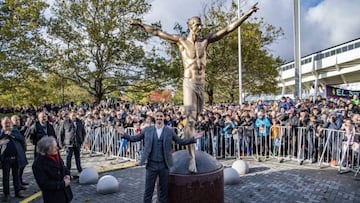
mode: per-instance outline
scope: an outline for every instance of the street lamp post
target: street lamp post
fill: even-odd
[[[239,26],[238,29],[238,63],[239,67],[238,68],[239,86],[239,103],[240,107],[243,101],[242,94],[243,93],[242,86],[242,67],[241,50],[241,26]],[[240,0],[238,0],[238,18],[242,17],[241,16],[240,5]]]
[[[294,55],[295,75],[295,87],[294,98],[297,98],[301,99],[302,97],[302,78],[301,59],[300,39],[300,1],[298,0],[294,0],[294,49]]]
[[[62,74],[61,81],[62,95],[62,107],[64,107],[65,98],[64,97],[64,67],[62,67],[62,72],[61,76]]]
[[[65,104],[65,98],[64,87],[65,83],[64,85],[65,75],[65,68],[66,67],[62,66],[62,83],[61,81],[62,85],[62,104],[63,108]],[[67,65],[68,67],[70,63],[69,60],[69,46],[70,42],[68,39],[67,44]]]

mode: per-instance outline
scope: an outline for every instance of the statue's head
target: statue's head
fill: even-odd
[[[201,21],[200,17],[196,16],[194,17],[193,17],[189,19],[188,20],[187,22],[189,30],[194,33],[197,34],[200,32],[202,24]]]

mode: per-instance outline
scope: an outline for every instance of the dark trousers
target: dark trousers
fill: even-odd
[[[24,172],[25,166],[24,167],[20,167],[19,170],[19,184],[22,184],[24,182],[22,177]]]
[[[70,172],[71,166],[71,162],[73,153],[75,156],[75,161],[78,172],[81,172],[82,170],[80,158],[80,147],[76,146],[72,146],[74,147],[68,147],[66,153],[66,167]]]
[[[314,160],[315,156],[316,149],[315,147],[315,143],[313,137],[313,135],[308,134],[307,137],[307,142],[305,146],[307,148],[309,157],[305,157],[308,159]]]
[[[19,171],[18,163],[16,157],[9,158],[5,157],[3,163],[2,162],[3,166],[2,170],[3,172],[3,192],[5,195],[9,195],[10,193],[10,168],[13,178],[13,184],[15,192],[16,193],[20,192],[19,177],[18,173]]]
[[[38,156],[39,154],[37,152],[37,145],[35,145],[34,149],[34,153],[33,157],[34,155],[34,161]]]
[[[159,190],[158,202],[163,203],[167,203],[168,188],[169,176],[169,170],[166,166],[164,162],[157,162],[149,161],[146,167],[146,173],[145,188],[144,199],[144,203],[151,203],[154,190],[155,184],[157,177],[159,177]]]

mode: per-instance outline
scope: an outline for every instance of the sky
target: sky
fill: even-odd
[[[355,39],[360,38],[360,0],[300,0],[300,21],[301,55],[304,56]],[[259,2],[258,6],[259,10],[252,16],[263,17],[265,22],[273,25],[284,30],[284,35],[270,46],[266,48],[275,56],[279,56],[286,61],[292,61],[294,57],[293,26],[293,0],[240,0],[240,7],[243,12],[249,10],[254,3]],[[149,23],[161,21],[163,30],[169,33],[175,32],[173,28],[176,22],[180,23],[185,29],[187,19],[193,16],[200,16],[204,3],[210,0],[149,0],[152,7],[149,13],[144,16],[143,22]]]

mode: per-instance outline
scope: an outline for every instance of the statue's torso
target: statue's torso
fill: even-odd
[[[206,56],[206,51],[208,43],[207,39],[199,39],[194,42],[187,38],[183,38],[179,41],[178,45],[182,56],[182,59],[184,67],[184,78],[192,81],[203,82],[205,78]]]

